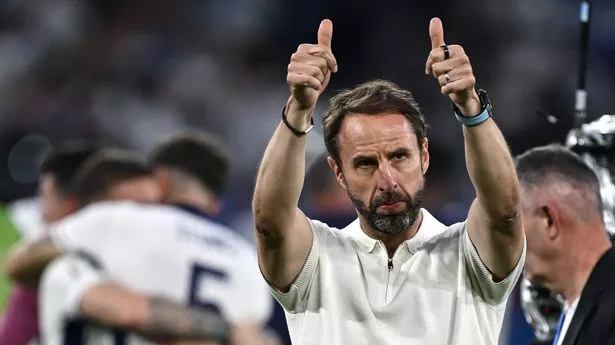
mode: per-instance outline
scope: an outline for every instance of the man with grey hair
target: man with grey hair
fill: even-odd
[[[615,256],[615,252],[605,227],[599,181],[593,170],[576,154],[561,145],[550,145],[532,149],[519,156],[516,163],[521,187],[521,201],[525,232],[527,237],[527,254],[525,275],[531,281],[547,288],[563,297],[565,304],[556,332],[553,345],[590,344],[615,344]]]

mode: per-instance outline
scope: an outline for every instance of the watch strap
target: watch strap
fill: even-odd
[[[455,110],[454,114],[457,120],[457,121],[466,126],[471,127],[476,126],[484,122],[490,118],[491,116],[489,109],[485,109],[482,113],[476,116],[470,117],[468,117],[460,116]]]
[[[465,126],[470,127],[476,126],[488,120],[492,115],[492,107],[489,99],[485,90],[481,89],[477,91],[481,105],[480,113],[476,115],[471,117],[463,116],[457,106],[453,104],[452,107],[456,120]]]

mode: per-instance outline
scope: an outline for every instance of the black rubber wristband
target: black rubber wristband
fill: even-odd
[[[314,122],[312,117],[310,120],[310,125],[306,130],[302,131],[299,130],[292,126],[287,120],[285,112],[286,108],[286,105],[282,110],[282,120],[286,127],[293,132],[293,134],[299,137],[306,135],[310,131],[311,131],[314,125]]]

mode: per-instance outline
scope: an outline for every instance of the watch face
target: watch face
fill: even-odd
[[[483,106],[484,107],[491,106],[491,103],[487,93],[484,89],[479,89],[477,92],[480,99],[481,103]]]
[[[489,117],[493,117],[493,108],[487,93],[485,90],[481,89],[477,91],[481,102],[483,112],[486,109],[488,111]]]

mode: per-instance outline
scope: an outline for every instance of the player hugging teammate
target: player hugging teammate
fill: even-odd
[[[207,134],[189,132],[174,136],[155,147],[145,163],[125,152],[100,148],[58,148],[48,155],[42,170],[40,195],[43,215],[48,224],[48,231],[34,241],[24,241],[11,251],[5,263],[5,269],[14,280],[33,289],[31,298],[38,307],[27,321],[39,330],[40,343],[47,345],[81,344],[85,345],[168,344],[264,344],[263,328],[271,313],[272,299],[260,274],[253,248],[233,231],[210,220],[220,209],[220,199],[228,176],[229,160],[221,145]],[[4,324],[5,329],[18,325]]]

